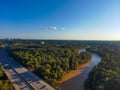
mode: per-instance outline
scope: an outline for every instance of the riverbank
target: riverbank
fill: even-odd
[[[60,90],[84,90],[84,82],[87,78],[89,73],[95,65],[97,65],[101,60],[102,59],[99,55],[92,53],[92,57],[90,62],[86,63],[85,64],[87,65],[82,64],[83,66],[80,65],[79,67],[80,71],[79,69],[79,74],[78,74],[70,79],[69,79],[65,81],[58,85],[60,85],[59,88],[60,86]]]
[[[91,61],[90,59],[89,61],[85,63],[78,66],[76,70],[72,70],[68,73],[63,76],[62,80],[58,81],[59,84],[61,84],[66,81],[82,73],[83,70],[87,67],[88,67]]]

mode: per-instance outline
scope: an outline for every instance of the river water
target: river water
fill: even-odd
[[[99,55],[92,53],[92,59],[88,67],[84,68],[83,69],[82,73],[74,77],[69,80],[66,81],[60,85],[61,90],[84,90],[84,82],[87,78],[88,77],[88,73],[92,70],[92,68],[96,65],[101,61],[101,57]],[[82,50],[77,53],[81,54],[79,53],[84,52],[86,51],[86,49],[82,49]]]

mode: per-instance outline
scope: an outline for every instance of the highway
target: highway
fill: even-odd
[[[11,82],[13,86],[15,89],[16,90],[33,90],[33,89],[30,85],[29,87],[29,83],[28,85],[25,80],[11,67],[11,64],[10,66],[2,55],[1,49],[0,51],[0,62],[3,67],[4,67],[4,71],[8,78]],[[6,66],[7,65],[9,66]]]
[[[17,62],[8,56],[7,51],[8,46],[6,46],[0,50],[0,62],[4,65],[8,65],[5,67],[5,71],[7,75],[12,83],[16,90],[55,90],[55,89],[45,82],[39,77],[34,74],[26,69],[26,68],[17,63]],[[16,75],[16,76],[14,75],[15,73]]]

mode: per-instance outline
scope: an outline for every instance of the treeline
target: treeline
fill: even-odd
[[[14,90],[13,86],[12,85],[5,74],[3,70],[3,67],[0,66],[0,90]]]
[[[76,69],[77,66],[81,64],[86,62],[91,59],[91,54],[88,52],[84,52],[79,55],[77,55],[79,50],[86,47],[86,45],[84,44],[79,44],[78,42],[64,41],[26,41],[22,40],[24,41],[17,41],[12,43],[9,49],[9,54],[18,62],[29,69],[29,70],[33,72],[52,85],[55,86],[57,85],[57,81],[61,80],[64,74],[68,73],[71,70]]]
[[[96,66],[93,69],[89,74],[89,76],[87,80],[85,82],[85,90],[120,90],[120,42],[101,42],[99,43],[100,42],[92,44],[91,43],[91,48],[87,48],[89,49],[87,50],[98,54],[102,57],[102,61]]]
[[[0,42],[0,48],[1,48],[5,45],[5,41],[4,43],[1,39]]]

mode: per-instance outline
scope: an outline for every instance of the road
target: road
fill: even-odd
[[[0,61],[2,66],[4,67],[4,71],[8,78],[11,82],[13,86],[15,89],[16,90],[33,90],[33,89],[30,85],[29,87],[29,83],[28,85],[25,80],[9,65],[8,66],[4,66],[8,64],[4,57],[3,58],[2,53],[0,49]]]
[[[5,64],[3,65],[8,64],[10,65],[6,67],[9,68],[11,67],[13,71],[16,71],[13,73],[17,72],[18,76],[22,77],[20,79],[20,80],[24,80],[28,86],[25,87],[32,86],[30,87],[33,87],[29,89],[24,89],[27,90],[33,90],[31,89],[33,88],[35,90],[55,90],[55,89],[45,82],[39,77],[34,74],[26,69],[26,68],[17,63],[17,62],[8,56],[7,51],[7,47],[9,46],[5,46],[5,47],[1,49],[1,57],[5,60],[1,60],[2,64],[3,63]],[[7,71],[5,68],[5,71],[11,75],[13,80],[13,82],[16,77],[14,77],[14,76],[10,70]],[[15,81],[15,85],[17,83],[18,85],[18,87],[21,87],[19,86],[23,84],[20,84],[22,82],[18,80],[20,82],[16,82]],[[16,90],[18,90],[17,88]],[[19,90],[21,90],[20,88]],[[6,62],[3,62],[4,61]]]

